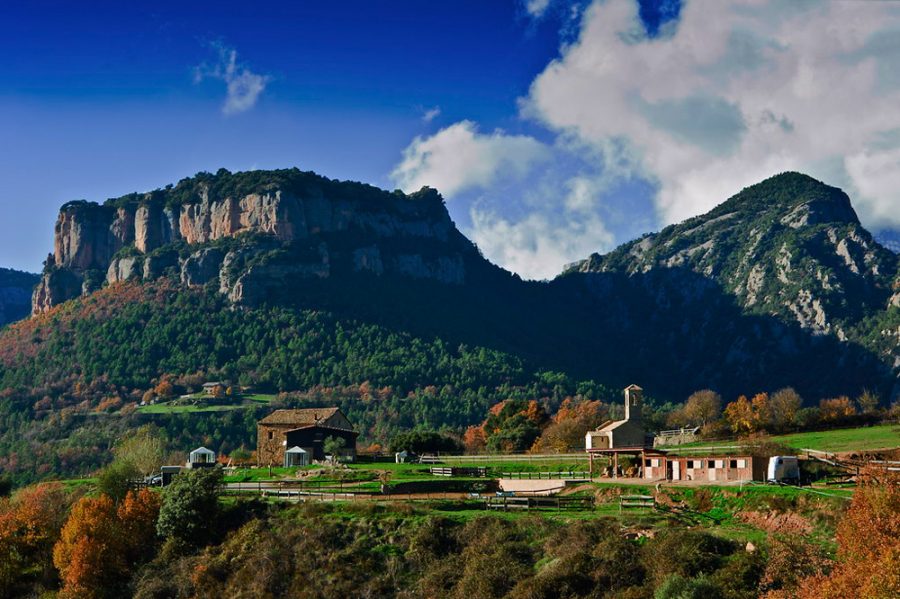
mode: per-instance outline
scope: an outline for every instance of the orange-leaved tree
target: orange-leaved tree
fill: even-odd
[[[563,401],[551,422],[544,430],[531,448],[532,452],[563,452],[578,449],[583,449],[586,432],[594,429],[602,423],[608,416],[608,407],[601,402],[567,397]]]
[[[741,395],[738,399],[728,404],[724,411],[724,416],[732,431],[739,434],[752,432],[754,429],[754,418],[752,405],[745,395]]]
[[[801,599],[841,599],[850,597],[864,599],[884,599],[900,597],[900,475],[888,471],[883,468],[870,467],[860,473],[858,486],[848,509],[842,517],[837,528],[837,562],[829,575],[815,576],[805,580],[791,596]],[[783,597],[787,595],[772,593],[771,597]]]
[[[62,582],[60,597],[93,599],[122,596],[130,577],[141,563],[152,557],[155,544],[155,523],[159,510],[159,496],[152,491],[145,489],[138,493],[130,492],[118,508],[109,496],[83,497],[73,508],[61,532],[61,536],[53,551],[53,561],[59,571]]]
[[[60,483],[46,483],[22,489],[10,498],[0,500],[0,596],[14,596],[18,594],[27,594],[26,587],[34,589],[36,584],[46,588],[55,585],[55,574],[51,565],[52,551],[67,513],[69,500]]]

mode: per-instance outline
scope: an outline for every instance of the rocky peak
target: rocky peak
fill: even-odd
[[[131,278],[154,278],[173,270],[185,285],[204,284],[216,274],[223,288],[236,302],[256,294],[248,293],[250,272],[256,285],[265,285],[267,272],[275,282],[286,277],[329,276],[335,267],[381,275],[387,273],[460,284],[465,276],[464,259],[476,250],[456,230],[438,193],[428,188],[412,194],[392,193],[359,183],[335,181],[296,169],[231,173],[223,169],[214,175],[202,173],[167,188],[144,194],[131,194],[99,204],[85,201],[71,202],[62,207],[56,224],[53,255],[33,296],[34,314],[103,285]]]
[[[783,173],[743,190],[707,213],[622,246],[606,255],[595,254],[569,268],[567,273],[616,272],[636,275],[662,269],[676,273],[680,270],[709,278],[733,295],[744,309],[760,314],[776,314],[815,332],[839,334],[871,309],[881,309],[895,299],[891,287],[898,270],[897,256],[879,245],[861,225],[848,197],[844,192],[800,173]]]

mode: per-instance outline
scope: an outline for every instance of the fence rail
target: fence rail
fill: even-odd
[[[656,502],[654,497],[649,495],[622,495],[619,499],[619,507],[620,511],[631,508],[647,508],[654,509],[656,506]]]
[[[507,479],[547,480],[557,479],[562,480],[590,480],[589,473],[582,471],[561,471],[557,472],[501,472],[499,477]]]
[[[558,511],[574,509],[589,509],[594,507],[594,500],[593,496],[585,497],[548,497],[532,496],[526,497],[506,496],[490,497],[485,500],[485,505],[487,509],[501,510],[506,511],[513,510],[554,509]]]

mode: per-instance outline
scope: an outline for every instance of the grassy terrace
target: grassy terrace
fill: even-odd
[[[783,444],[796,449],[810,449],[819,451],[832,452],[861,451],[883,449],[891,449],[900,447],[900,425],[892,424],[883,424],[878,426],[811,432],[795,433],[770,437],[771,441]],[[731,440],[723,441],[704,441],[683,445],[676,447],[688,449],[694,447],[723,447],[741,445],[741,441]]]
[[[171,401],[138,407],[137,412],[144,414],[163,414],[186,413],[219,412],[243,409],[269,403],[277,397],[273,394],[255,394],[247,395],[231,400],[217,400],[224,403],[210,403],[210,398],[204,397],[201,393],[188,397],[183,397]]]

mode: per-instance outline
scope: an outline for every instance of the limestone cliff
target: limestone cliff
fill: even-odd
[[[250,302],[289,280],[330,277],[336,270],[429,279],[456,285],[466,280],[466,260],[477,254],[473,246],[456,230],[437,191],[426,188],[414,194],[390,193],[363,184],[339,182],[293,169],[232,174],[221,169],[216,175],[202,174],[161,190],[114,199],[102,204],[80,201],[63,205],[56,224],[54,248],[32,299],[32,313],[40,313],[64,301],[91,292],[103,284],[132,279],[153,279],[170,273],[187,286],[204,285],[216,279],[219,289],[236,302]]]

